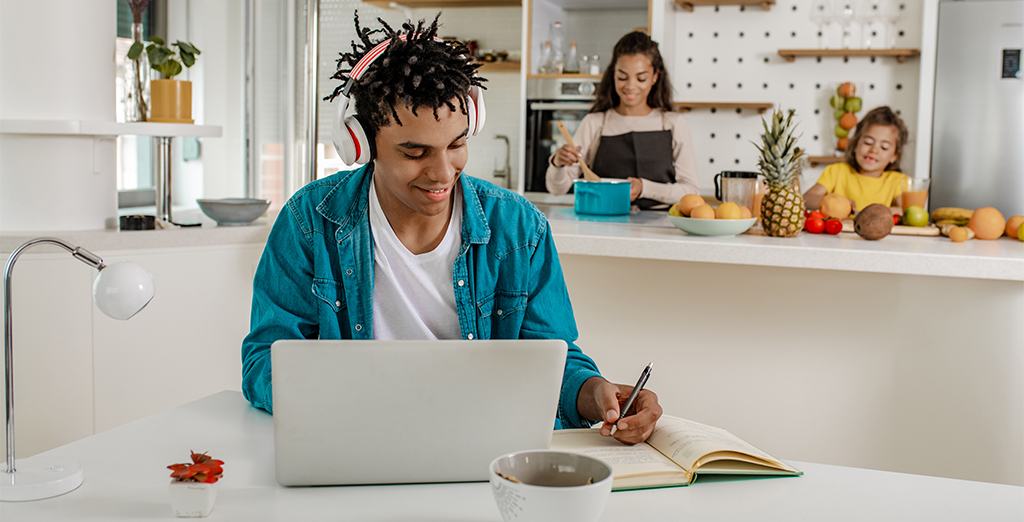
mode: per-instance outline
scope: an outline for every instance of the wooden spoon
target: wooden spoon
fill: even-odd
[[[594,173],[585,163],[582,158],[579,158],[579,162],[583,172],[584,179],[588,181],[601,181],[601,178]],[[561,134],[569,146],[576,150],[576,146],[562,121],[557,121],[557,126]]]

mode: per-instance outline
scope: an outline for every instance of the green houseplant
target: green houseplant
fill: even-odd
[[[148,121],[170,123],[193,123],[191,116],[191,82],[172,79],[177,75],[194,64],[197,56],[202,52],[189,42],[177,41],[168,47],[162,38],[154,36],[151,43],[144,46],[141,41],[133,43],[128,54],[128,58],[134,60],[145,51],[151,68],[160,73],[163,79],[151,81],[151,106]]]

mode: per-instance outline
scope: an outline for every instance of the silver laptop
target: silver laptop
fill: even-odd
[[[411,341],[283,340],[272,344],[273,389],[276,481],[286,486],[488,481],[488,465],[495,457],[515,451],[550,447],[568,345],[562,340],[479,340]]]

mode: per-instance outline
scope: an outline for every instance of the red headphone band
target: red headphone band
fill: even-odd
[[[354,80],[358,80],[366,69],[388,48],[392,40],[389,38],[379,43],[364,56],[353,68],[349,73],[349,77]],[[402,41],[407,41],[407,34],[398,35],[398,39]],[[443,43],[444,40],[435,36],[434,41]]]

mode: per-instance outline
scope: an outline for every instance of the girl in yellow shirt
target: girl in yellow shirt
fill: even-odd
[[[828,166],[823,172],[815,185],[804,194],[805,204],[811,210],[817,209],[821,198],[830,193],[837,193],[850,199],[854,210],[859,211],[869,205],[878,203],[890,206],[894,213],[900,214],[898,197],[902,194],[903,181],[908,177],[900,172],[899,159],[904,145],[908,138],[908,131],[902,120],[887,105],[870,110],[859,124],[846,149],[845,161]]]

